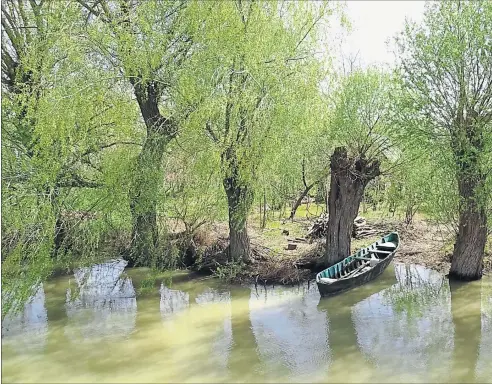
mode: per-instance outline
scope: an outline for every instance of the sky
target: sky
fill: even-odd
[[[395,61],[394,56],[386,45],[386,41],[404,28],[405,17],[418,22],[422,20],[425,3],[424,1],[362,1],[348,0],[345,12],[352,26],[352,31],[343,39],[337,41],[338,47],[346,58],[354,58],[357,54],[358,64],[364,67],[371,64],[383,64],[392,65]]]

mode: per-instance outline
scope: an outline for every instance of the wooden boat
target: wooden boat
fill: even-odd
[[[399,246],[399,237],[398,233],[394,232],[383,237],[379,240],[367,247],[360,250],[353,255],[349,256],[338,263],[333,265],[317,274],[316,279],[317,285],[321,296],[332,296],[364,284],[378,277],[386,268],[392,260]]]

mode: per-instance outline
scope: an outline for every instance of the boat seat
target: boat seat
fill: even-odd
[[[373,250],[369,250],[369,254],[382,254],[387,255],[393,253],[393,251],[382,250],[378,249],[371,249]]]
[[[337,281],[339,279],[335,279],[322,277],[323,278],[319,278],[319,281],[323,283],[330,284],[331,284]]]
[[[395,243],[391,242],[384,242],[386,243],[381,243],[376,245],[376,248],[384,250],[394,250],[398,247],[397,246]]]
[[[380,259],[376,258],[373,254],[370,258],[366,257],[356,257],[356,259],[367,261],[371,262],[370,263],[370,266],[371,268],[378,264],[380,261]],[[372,252],[369,253],[372,254]]]

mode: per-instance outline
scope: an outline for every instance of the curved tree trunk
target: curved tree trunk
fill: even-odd
[[[304,187],[304,189],[301,194],[298,198],[293,204],[289,218],[290,220],[294,220],[295,214],[298,208],[302,203],[302,200],[306,197],[309,192],[315,185],[318,181],[316,181],[310,185],[307,184],[306,179],[306,169],[305,158],[303,158],[302,163],[302,179]]]
[[[232,176],[223,180],[223,183],[227,197],[228,202],[229,220],[229,236],[230,240],[229,249],[229,256],[230,260],[238,261],[242,260],[246,262],[249,261],[251,254],[249,237],[247,231],[247,215],[252,202],[252,195],[247,185],[242,185],[238,182],[237,177]]]
[[[357,215],[366,185],[371,180],[380,174],[379,165],[379,161],[368,161],[364,158],[354,159],[348,157],[346,149],[342,147],[337,147],[331,157],[330,170],[331,168],[331,178],[328,202],[328,209],[329,215],[326,248],[326,265],[332,265],[342,260],[350,254],[351,237],[353,226],[353,222]]]
[[[316,182],[315,182],[305,188],[302,192],[298,198],[294,203],[292,207],[291,212],[289,218],[291,220],[293,220],[295,216],[295,214],[298,208],[302,203],[302,201],[308,194],[311,189],[315,186]]]

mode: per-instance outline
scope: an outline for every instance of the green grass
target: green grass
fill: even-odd
[[[296,212],[295,219],[299,219],[314,218],[319,216],[325,209],[325,204],[310,203],[309,206],[306,204],[302,204],[298,208]]]

